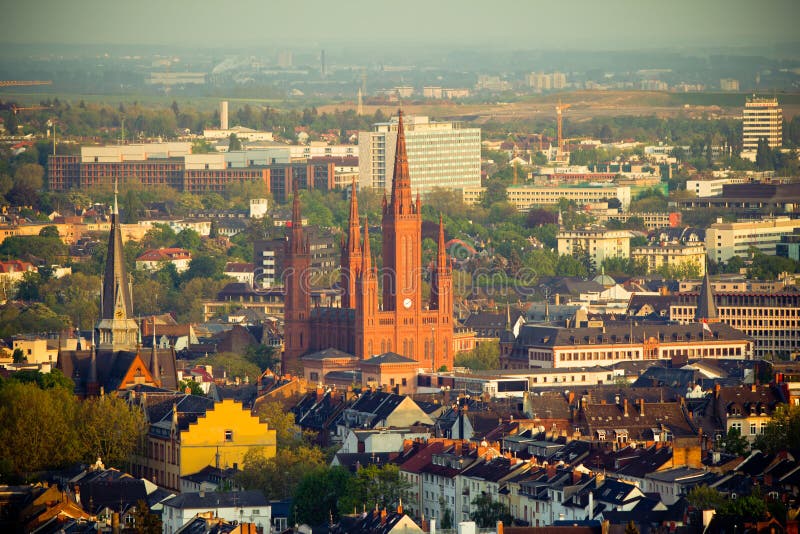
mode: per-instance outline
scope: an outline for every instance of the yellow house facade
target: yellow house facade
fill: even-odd
[[[262,449],[266,457],[274,457],[276,453],[276,431],[269,428],[240,403],[231,399],[215,402],[208,398],[191,395],[152,393],[142,394],[141,402],[149,423],[149,429],[132,462],[132,473],[136,476],[144,477],[167,489],[180,491],[180,477],[198,472],[209,465],[221,468],[243,467],[245,454],[252,449]]]

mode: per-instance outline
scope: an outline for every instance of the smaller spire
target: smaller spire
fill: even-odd
[[[292,228],[302,227],[302,222],[301,211],[299,193],[295,190],[293,193],[292,216]]]
[[[719,319],[715,303],[709,276],[706,269],[700,288],[695,315],[695,321],[700,322],[706,322],[710,321],[714,322]]]
[[[445,242],[444,225],[443,220],[443,216],[440,214],[439,226],[437,267],[442,270],[446,269],[447,265],[447,256]]]
[[[114,203],[113,210],[112,214],[116,216],[117,215],[119,215],[118,204],[118,177],[115,177],[114,188]]]
[[[368,220],[365,216],[364,220],[364,224],[365,228],[364,233],[364,240],[362,250],[362,275],[367,275],[372,268],[371,263],[371,250],[370,246],[369,231]]]

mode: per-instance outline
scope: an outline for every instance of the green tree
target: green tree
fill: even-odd
[[[776,407],[769,422],[762,433],[755,439],[754,448],[769,454],[773,454],[783,450],[796,450],[800,449],[800,407],[782,404]]]
[[[266,370],[268,369],[275,370],[280,361],[279,357],[276,354],[275,347],[262,344],[258,344],[247,348],[245,355],[246,358],[257,366],[262,370]]]
[[[765,138],[760,138],[758,142],[756,154],[756,167],[760,170],[764,171],[769,170],[774,170],[775,166],[775,160],[773,152],[769,146],[768,140]]]
[[[44,226],[39,232],[39,236],[43,237],[60,238],[58,230],[56,226]]]
[[[472,351],[456,354],[454,361],[454,365],[458,367],[466,367],[475,371],[480,370],[499,369],[499,344],[491,341],[478,344]]]
[[[736,455],[741,456],[745,455],[749,447],[749,443],[747,438],[743,437],[738,429],[732,426],[729,430],[725,438],[724,447],[725,452]]]
[[[470,514],[470,519],[476,522],[479,528],[490,528],[495,526],[499,520],[509,525],[512,519],[507,506],[499,501],[495,501],[490,494],[484,493],[480,495],[476,496],[472,503],[475,508]]]
[[[268,499],[277,500],[290,498],[296,494],[296,490],[301,480],[308,474],[325,465],[325,460],[322,452],[318,447],[301,446],[294,449],[284,449],[281,453],[269,459],[264,455],[263,450],[255,449],[249,451],[245,454],[243,470],[236,477],[239,484],[246,489],[258,489],[264,492]]]
[[[555,268],[555,276],[587,277],[588,273],[585,265],[578,259],[570,255],[560,255]]]
[[[346,494],[341,498],[343,509],[347,510],[364,503],[376,503],[381,508],[391,509],[396,507],[403,495],[410,487],[410,483],[400,476],[398,466],[393,464],[387,464],[380,466],[372,464],[358,470],[354,479],[348,483]]]
[[[179,382],[178,387],[178,391],[185,392],[188,388],[188,393],[192,395],[201,396],[205,396],[205,394],[201,387],[199,383],[194,380],[190,379],[184,379]]]
[[[278,451],[297,448],[306,443],[302,437],[302,433],[300,429],[295,423],[295,415],[290,411],[285,409],[283,404],[276,400],[268,400],[259,404],[256,412],[260,422],[266,422],[269,426],[269,428],[276,431],[276,438]]]
[[[259,368],[241,355],[229,352],[221,352],[211,356],[205,357],[197,360],[197,365],[211,365],[215,368],[224,369],[229,377],[243,379],[247,376],[250,380],[254,380],[260,376],[261,372]]]
[[[215,147],[209,143],[204,139],[196,139],[192,141],[191,152],[192,154],[215,153]]]
[[[693,487],[687,495],[688,502],[694,507],[700,510],[717,510],[722,507],[725,501],[725,498],[717,489],[709,488],[706,484]]]
[[[160,516],[151,512],[147,504],[144,500],[138,500],[134,513],[134,527],[137,534],[161,534],[163,528]]]
[[[22,349],[18,348],[16,348],[13,352],[12,357],[13,363],[23,363],[27,362],[27,357],[24,353]]]
[[[228,150],[229,152],[238,151],[242,151],[242,144],[238,137],[235,133],[231,133],[229,137],[229,145]]]
[[[15,187],[22,187],[36,191],[43,188],[44,167],[36,163],[26,163],[19,166],[14,174],[14,183]]]
[[[355,478],[344,468],[337,466],[329,468],[325,467],[316,469],[306,474],[297,486],[292,504],[292,523],[316,525],[327,522],[331,517],[335,520],[343,513],[350,511],[346,507],[349,503],[343,502],[342,498],[347,492],[349,486]]]
[[[207,254],[197,253],[192,259],[187,270],[183,275],[183,279],[187,281],[197,278],[222,279],[223,275],[223,271],[225,264],[225,259],[216,257]]]
[[[81,431],[81,441],[84,447],[83,461],[90,462],[100,457],[106,464],[120,466],[127,462],[146,431],[147,426],[143,412],[138,406],[132,406],[122,399],[114,396],[105,396],[85,400],[81,403],[78,415],[78,424]]]
[[[198,232],[190,228],[186,228],[177,234],[175,240],[175,246],[195,252],[200,249],[202,242],[201,238]]]

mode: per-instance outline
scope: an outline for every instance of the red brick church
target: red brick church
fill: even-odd
[[[383,199],[382,232],[382,272],[375,267],[369,241],[368,222],[364,221],[364,235],[362,239],[355,186],[351,199],[348,234],[342,245],[341,283],[342,291],[341,307],[312,307],[310,295],[310,261],[309,244],[302,226],[299,199],[296,194],[293,201],[292,227],[287,249],[284,277],[286,291],[285,310],[285,348],[283,358],[283,371],[296,373],[301,370],[300,356],[327,348],[335,348],[363,359],[388,352],[394,352],[418,361],[423,368],[453,367],[453,352],[452,271],[446,254],[443,224],[440,219],[437,259],[431,275],[431,297],[425,302],[422,297],[422,282],[424,267],[421,262],[422,238],[421,199],[412,197],[402,115],[400,111],[391,196]]]

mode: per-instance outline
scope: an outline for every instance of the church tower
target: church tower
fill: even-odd
[[[421,217],[419,196],[416,202],[412,201],[411,184],[404,132],[403,115],[401,110],[398,115],[397,137],[391,196],[390,203],[384,196],[382,225],[383,235],[382,255],[383,261],[383,309],[387,311],[396,311],[398,316],[413,314],[421,309]]]
[[[360,223],[358,213],[357,193],[355,179],[352,185],[349,220],[348,235],[342,245],[342,255],[340,279],[340,286],[343,291],[341,299],[341,306],[344,308],[356,308],[356,277],[357,271],[362,267],[362,258],[360,232]]]
[[[308,351],[311,345],[310,332],[310,313],[311,309],[310,286],[310,272],[311,260],[308,242],[302,224],[299,196],[295,190],[293,199],[291,232],[287,245],[284,279],[285,296],[284,323],[285,345],[282,364],[283,373],[296,373],[303,372],[299,358]]]
[[[101,298],[101,316],[96,328],[99,334],[99,349],[116,351],[125,350],[135,350],[139,328],[133,316],[130,282],[125,263],[119,218],[117,185],[115,182],[114,203],[111,216],[111,224]]]

